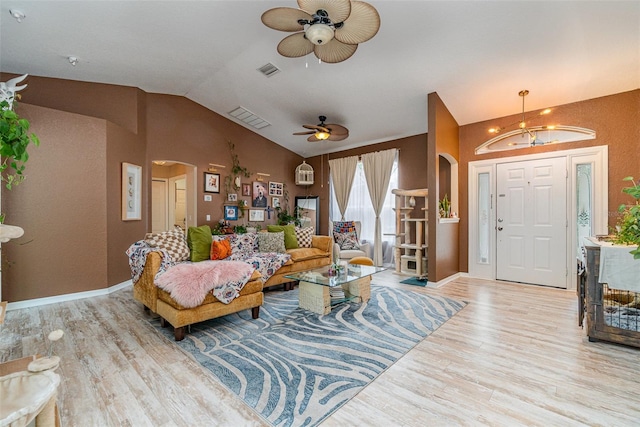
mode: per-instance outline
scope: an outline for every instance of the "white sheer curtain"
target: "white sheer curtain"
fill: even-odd
[[[341,220],[345,219],[345,212],[348,206],[351,189],[358,160],[358,156],[347,157],[329,160],[331,182],[335,192],[335,197],[337,201],[338,209],[341,215]]]
[[[378,152],[363,154],[362,159],[363,167],[369,193],[371,198],[371,202],[375,215],[374,244],[374,265],[379,266],[383,265],[382,240],[382,236],[380,218],[380,214],[382,210],[386,195],[389,190],[389,185],[390,177],[396,157],[397,149],[391,149]]]
[[[348,203],[344,216],[348,220],[360,221],[362,226],[360,240],[373,242],[375,233],[375,213],[371,204],[371,200],[367,186],[362,163],[358,162]],[[389,186],[380,215],[382,237],[383,265],[393,267],[394,263],[393,254],[393,246],[395,242],[395,216],[393,208],[395,207],[395,199],[390,190],[398,187],[398,165],[396,159],[391,173]],[[330,202],[329,221],[340,221],[340,212],[334,192],[330,190]]]

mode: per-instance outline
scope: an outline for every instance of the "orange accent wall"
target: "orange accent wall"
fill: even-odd
[[[459,126],[439,96],[435,93],[430,93],[427,100],[428,104],[428,169],[427,173],[429,194],[428,203],[428,278],[429,282],[438,282],[459,272],[459,223],[439,223],[438,218],[438,203],[439,195],[444,192],[439,188],[445,184],[441,179],[452,178],[441,171],[440,162],[444,160],[439,156],[447,154],[459,161]],[[452,194],[448,194],[450,199]]]

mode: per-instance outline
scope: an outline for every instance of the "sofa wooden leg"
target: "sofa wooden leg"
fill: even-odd
[[[162,328],[164,328],[168,327],[168,323],[165,319],[161,317],[160,320],[160,324]]]
[[[260,306],[257,306],[252,308],[252,318],[255,319],[259,318],[259,314]]]
[[[179,328],[174,328],[174,333],[175,341],[180,341],[184,339],[185,337],[185,327],[177,327]]]

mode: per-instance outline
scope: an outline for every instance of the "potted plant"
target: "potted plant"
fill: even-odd
[[[32,142],[37,147],[40,142],[37,136],[29,131],[30,124],[27,120],[18,116],[12,108],[16,103],[14,98],[0,100],[0,181],[5,183],[6,188],[10,190],[24,180],[25,163],[29,160],[27,149]],[[0,214],[0,242],[4,243],[12,239],[23,236],[24,231],[21,227],[8,225],[4,224],[5,214]]]
[[[12,108],[10,104],[7,100],[0,101],[0,155],[2,162],[0,165],[0,180],[5,183],[7,189],[11,190],[13,186],[18,184],[24,180],[25,163],[29,160],[27,149],[32,142],[37,147],[40,142],[37,136],[29,131],[30,124],[26,119],[20,118]]]
[[[451,213],[450,210],[450,201],[448,200],[448,196],[449,195],[445,194],[442,200],[439,201],[439,212],[440,218],[449,218]]]
[[[613,234],[613,243],[638,246],[634,250],[630,251],[634,258],[640,260],[640,183],[635,183],[633,177],[629,176],[623,179],[623,181],[630,181],[632,185],[621,190],[625,193],[628,194],[636,200],[631,204],[621,204],[618,209],[621,214]]]
[[[260,224],[256,223],[248,222],[246,227],[247,233],[255,233],[260,231],[262,227]]]
[[[295,207],[292,214],[290,214],[287,208],[283,208],[280,206],[275,208],[277,216],[277,225],[283,225],[294,224],[297,226],[301,226],[301,221],[299,217],[298,206]]]

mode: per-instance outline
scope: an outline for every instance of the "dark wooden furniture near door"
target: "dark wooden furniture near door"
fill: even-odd
[[[609,289],[606,283],[599,283],[600,255],[600,247],[594,244],[585,246],[587,254],[586,263],[586,274],[585,303],[587,334],[589,341],[607,341],[636,347],[640,347],[640,308],[629,302],[636,298],[640,298],[640,294],[634,292]],[[580,297],[580,304],[584,301]],[[580,295],[580,288],[577,293]]]

